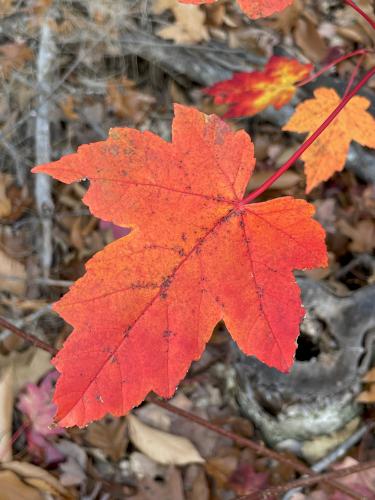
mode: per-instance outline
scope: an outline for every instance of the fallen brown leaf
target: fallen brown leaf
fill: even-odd
[[[161,431],[157,429],[147,426],[136,417],[131,414],[127,416],[127,420],[129,427],[129,437],[132,443],[142,452],[157,462],[162,464],[179,465],[185,465],[191,463],[203,463],[204,459],[200,455],[195,447],[188,439]]]
[[[104,454],[116,462],[123,458],[128,443],[128,439],[126,429],[127,425],[126,420],[117,418],[108,417],[103,421],[95,422],[90,425],[87,430],[86,437],[87,442],[92,446],[98,448],[103,451]]]

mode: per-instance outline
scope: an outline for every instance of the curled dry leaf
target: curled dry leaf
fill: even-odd
[[[38,466],[25,462],[17,461],[13,461],[2,464],[2,468],[15,473],[28,485],[33,487],[43,493],[48,493],[55,496],[55,498],[63,500],[74,500],[75,496],[70,493],[52,474]],[[19,498],[18,496],[13,498]]]
[[[83,425],[108,413],[122,415],[141,402],[151,390],[164,397],[171,397],[193,360],[199,358],[217,323],[222,319],[242,350],[281,370],[287,371],[293,362],[300,321],[304,314],[300,299],[300,291],[291,271],[326,265],[327,259],[323,228],[311,218],[315,208],[304,201],[286,197],[266,202],[246,205],[243,201],[244,192],[254,168],[253,145],[245,131],[234,132],[221,119],[176,104],[173,125],[173,142],[169,143],[151,133],[127,129],[113,129],[108,140],[80,147],[77,154],[69,155],[56,162],[37,167],[34,171],[48,173],[67,183],[84,178],[90,179],[90,188],[84,199],[94,214],[119,226],[134,228],[129,235],[110,244],[87,263],[87,272],[54,307],[75,329],[53,362],[60,372],[54,399],[58,406],[57,418],[62,425]]]
[[[254,19],[257,18],[269,16],[284,9],[292,4],[293,0],[237,0],[237,2],[240,7],[249,17]],[[178,0],[182,3],[195,4],[211,4],[217,0]]]
[[[0,290],[12,293],[16,295],[23,296],[26,290],[26,281],[27,275],[26,270],[24,265],[11,257],[7,254],[4,251],[0,250]]]
[[[165,432],[146,425],[133,415],[128,415],[127,420],[129,428],[129,437],[132,443],[143,453],[160,464],[169,465],[186,465],[192,463],[203,463],[204,460],[192,443],[188,439]]]
[[[308,193],[321,182],[327,180],[337,171],[341,171],[344,167],[350,144],[353,140],[364,146],[375,148],[375,119],[366,111],[370,104],[369,100],[360,96],[354,96],[330,125],[301,156],[305,163],[305,171],[307,179],[306,193]],[[298,105],[295,112],[283,129],[285,131],[312,134],[339,104],[341,99],[334,89],[328,88],[319,88],[314,91],[314,99],[309,99]]]
[[[166,10],[171,10],[175,18],[175,22],[169,26],[163,28],[158,31],[158,36],[164,39],[173,40],[179,44],[197,43],[203,41],[207,41],[209,38],[208,30],[205,24],[206,19],[206,15],[198,6],[192,5],[184,5],[178,2],[178,0],[156,0],[153,9],[154,13],[158,14],[162,13]]]
[[[296,60],[283,57],[273,56],[268,62],[263,71],[237,73],[229,80],[219,82],[208,88],[204,89],[205,93],[214,97],[215,104],[219,105],[228,104],[228,109],[224,115],[227,118],[231,118],[245,116],[251,116],[259,112],[272,105],[277,109],[279,109],[289,102],[295,94],[297,82],[307,77],[310,73],[313,67],[311,64],[303,64]]]
[[[18,475],[11,471],[7,470],[2,470],[0,473],[0,477],[1,499],[4,500],[27,499],[28,500],[42,500],[42,497],[38,490],[26,484],[20,479]]]

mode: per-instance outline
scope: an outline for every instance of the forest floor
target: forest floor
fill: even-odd
[[[50,308],[84,272],[86,261],[124,231],[92,216],[81,200],[88,185],[37,182],[30,170],[34,165],[74,151],[81,144],[105,139],[111,127],[122,126],[149,130],[169,141],[174,102],[196,107],[203,112],[222,115],[226,107],[215,105],[202,89],[237,72],[260,69],[273,54],[295,58],[318,69],[343,54],[363,47],[374,49],[375,34],[363,18],[340,1],[294,0],[293,6],[270,18],[250,21],[232,0],[221,0],[209,6],[185,6],[174,0],[0,0],[0,316],[58,349],[72,330]],[[280,460],[233,439],[146,401],[129,417],[107,417],[82,429],[53,426],[54,405],[51,400],[57,373],[51,369],[50,355],[4,329],[0,334],[0,500],[51,498],[97,500],[130,498],[140,500],[229,500],[250,494],[263,499],[261,491],[288,483],[302,476],[290,461],[299,458],[290,453]],[[317,209],[316,216],[327,232],[329,268],[305,273],[311,279],[322,282],[339,297],[375,285],[375,156],[358,145],[351,149],[346,168],[306,195],[302,162],[297,162],[262,199],[288,194],[312,202]],[[199,362],[194,363],[171,403],[255,444],[263,444],[261,432],[242,415],[227,382],[232,369],[229,336],[218,328]],[[254,143],[257,168],[248,189],[256,188],[292,154],[304,138],[280,131],[298,103],[323,84],[343,93],[357,62],[354,58],[338,64],[323,77],[297,92],[291,103],[277,113],[272,107],[254,117],[228,120],[234,129],[247,129]],[[354,498],[375,498],[375,467],[340,479],[344,492],[321,480],[285,498],[322,500]],[[327,468],[329,472],[375,459],[375,439],[371,425],[374,417],[375,383],[362,387],[363,412],[358,423],[368,429],[352,446],[343,446],[343,455]],[[363,92],[371,103],[370,112],[375,110],[375,80],[371,80]],[[358,78],[375,64],[375,54],[368,54],[362,61]],[[357,4],[374,17],[372,0],[357,0]],[[282,498],[289,488],[282,487],[274,496]]]

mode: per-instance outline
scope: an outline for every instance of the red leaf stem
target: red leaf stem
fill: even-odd
[[[375,21],[369,16],[359,7],[351,0],[344,0],[346,4],[353,8],[356,11],[368,22],[373,29],[375,29]]]
[[[375,67],[367,72],[360,82],[354,87],[352,91],[347,94],[336,108],[320,126],[297,150],[276,172],[259,187],[244,198],[241,202],[242,206],[253,201],[269,188],[281,175],[289,169],[322,133],[330,124],[346,105],[358,92],[375,73]]]
[[[363,48],[343,55],[329,63],[323,66],[319,71],[300,81],[295,87],[301,87],[309,83],[317,78],[333,67],[342,62],[353,57],[360,55],[364,55],[373,52],[372,50]]]

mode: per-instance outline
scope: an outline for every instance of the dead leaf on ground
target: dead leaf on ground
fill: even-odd
[[[17,499],[38,500],[42,500],[43,498],[41,494],[34,488],[29,486],[22,481],[14,472],[8,470],[0,471],[0,480],[1,500],[13,500]]]
[[[235,471],[230,476],[228,484],[235,493],[241,496],[263,489],[267,486],[269,478],[269,474],[266,472],[256,472],[251,464],[244,462],[239,463]]]
[[[375,497],[375,469],[367,469],[369,470],[360,471],[338,479],[338,481],[358,493],[361,498],[370,499]],[[334,470],[339,470],[359,464],[359,462],[348,455],[342,462],[333,467]],[[338,491],[336,491],[330,500],[345,500],[348,496]]]
[[[201,466],[194,465],[190,465],[186,471],[184,477],[184,483],[186,494],[186,500],[210,500],[210,491],[207,479],[204,470]]]
[[[270,27],[275,30],[281,31],[285,36],[290,36],[298,21],[303,11],[304,7],[301,0],[294,0],[294,2],[288,7],[277,15],[278,16],[271,17],[271,19],[262,20],[262,24]]]
[[[375,384],[371,384],[368,390],[362,391],[359,395],[357,399],[358,402],[364,403],[368,404],[375,403]]]
[[[61,439],[56,445],[60,452],[66,457],[65,461],[59,464],[59,469],[61,473],[59,478],[62,485],[67,487],[72,486],[76,486],[84,483],[87,478],[86,472],[87,460],[87,456],[83,447],[78,445],[75,443],[66,439]]]
[[[4,252],[5,251],[0,250],[0,290],[12,293],[16,295],[24,295],[26,288],[26,281],[27,275],[26,270],[24,265],[11,257]]]
[[[364,253],[362,252],[370,253],[375,247],[375,223],[370,220],[362,220],[357,223],[355,227],[351,225],[343,219],[342,219],[337,222],[337,226],[340,232],[352,240],[349,245],[349,249],[353,252]]]
[[[11,366],[14,368],[13,387],[13,392],[15,396],[27,382],[32,383],[36,383],[51,367],[50,361],[51,357],[49,353],[37,348],[31,347],[22,352],[14,351],[7,355],[0,355],[0,368],[4,369]]]
[[[375,367],[368,371],[362,380],[367,383],[375,383]]]
[[[315,25],[311,21],[310,19],[303,18],[299,18],[296,27],[294,34],[296,43],[301,49],[307,58],[315,63],[322,61],[327,54],[328,48],[326,43],[319,33]]]
[[[2,467],[5,469],[13,472],[23,479],[24,482],[40,491],[44,493],[49,493],[53,495],[58,499],[69,500],[73,500],[74,496],[64,487],[61,484],[53,475],[40,467],[31,464],[26,462],[14,461],[3,464]]]
[[[223,457],[215,457],[211,458],[206,462],[205,467],[207,474],[213,478],[219,488],[224,488],[228,482],[229,479],[236,469],[238,464],[238,458],[233,455],[228,455]]]
[[[203,463],[204,461],[195,447],[188,439],[161,431],[157,429],[148,426],[143,423],[136,417],[130,414],[126,417],[129,427],[129,437],[132,443],[142,452],[157,462],[166,465],[184,465],[192,463]]]
[[[11,438],[12,434],[13,398],[13,366],[9,366],[4,370],[2,372],[0,378],[0,462],[6,462],[12,460],[12,442]]]
[[[33,53],[31,49],[24,43],[8,43],[0,46],[0,77],[8,78],[13,70],[21,68],[25,63],[33,58]]]
[[[125,118],[136,124],[141,123],[145,118],[149,110],[151,105],[155,103],[155,98],[152,96],[144,92],[136,89],[136,83],[124,77],[120,78],[121,79],[109,81],[107,85],[107,102],[112,108],[117,117],[121,118]]]
[[[198,5],[192,5],[182,4],[175,0],[155,0],[153,7],[153,12],[156,14],[162,14],[164,11],[169,10],[173,13],[175,19],[175,23],[161,29],[157,32],[158,36],[164,39],[173,40],[178,44],[192,44],[209,40],[209,36],[207,28],[205,24],[206,16],[205,14]]]
[[[164,481],[157,481],[146,477],[140,482],[138,492],[135,496],[131,496],[132,500],[153,500],[157,499],[170,500],[185,500],[181,473],[176,467],[170,467],[167,473]]]
[[[79,115],[75,110],[75,105],[74,98],[72,95],[68,95],[58,103],[64,115],[68,120],[75,121],[79,119]]]
[[[368,386],[366,390],[362,391],[359,395],[357,399],[358,402],[370,404],[375,402],[375,367],[374,367],[366,373],[366,375],[362,378],[363,383],[368,384]]]
[[[87,442],[92,446],[98,448],[103,451],[104,454],[116,462],[123,458],[128,443],[128,439],[126,431],[126,420],[117,418],[108,417],[103,421],[95,422],[90,425],[87,430],[86,437]]]
[[[144,454],[137,451],[131,453],[129,460],[130,468],[135,475],[138,479],[142,479],[146,477],[153,478],[164,478],[166,471],[166,466],[159,464]]]

